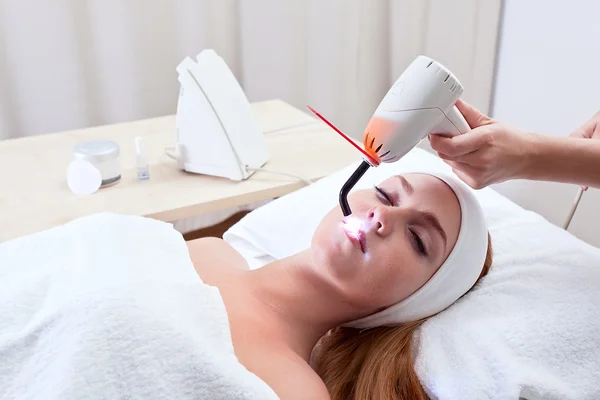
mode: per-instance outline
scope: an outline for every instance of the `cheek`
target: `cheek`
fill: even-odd
[[[341,219],[342,214],[338,209],[334,209],[329,212],[321,221],[317,226],[313,234],[312,241],[312,246],[320,246],[327,243],[339,223]]]
[[[372,272],[374,276],[372,280],[377,283],[377,287],[378,297],[380,297],[383,304],[392,304],[398,302],[403,293],[411,272],[409,262],[403,261],[401,257],[394,257],[393,259],[388,257],[378,260],[374,256]]]
[[[332,265],[344,262],[343,251],[342,232],[340,227],[342,214],[340,210],[335,209],[328,213],[317,227],[311,239],[311,250],[320,269],[329,269]]]
[[[429,279],[432,274],[428,273],[427,268],[411,251],[406,245],[395,245],[392,253],[388,247],[386,255],[382,250],[379,255],[374,255],[369,262],[370,266],[364,270],[370,271],[369,283],[369,289],[376,301],[383,305],[390,305],[401,301],[408,297],[422,286]]]

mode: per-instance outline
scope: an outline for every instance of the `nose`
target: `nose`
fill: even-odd
[[[394,215],[402,212],[397,207],[392,211],[392,207],[386,207],[378,206],[371,209],[367,213],[367,218],[369,229],[375,232],[380,236],[384,237],[390,235],[393,231],[393,227],[394,223],[401,215]]]

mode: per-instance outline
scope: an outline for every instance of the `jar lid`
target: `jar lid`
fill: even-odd
[[[116,142],[108,140],[92,140],[77,144],[73,150],[73,157],[76,159],[85,160],[93,162],[99,162],[117,158],[120,153],[119,147]]]

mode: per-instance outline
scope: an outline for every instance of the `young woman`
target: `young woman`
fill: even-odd
[[[286,400],[422,398],[426,397],[412,366],[411,339],[420,321],[444,310],[471,289],[491,265],[491,249],[482,211],[471,191],[455,177],[429,173],[414,173],[391,177],[371,190],[356,191],[348,198],[354,214],[345,219],[337,206],[327,214],[316,229],[309,249],[251,271],[238,253],[220,239],[202,239],[186,243],[171,225],[145,218],[101,214],[77,220],[57,228],[0,245],[0,398],[86,398],[271,399],[277,397]]]
[[[219,288],[228,312],[235,352],[241,363],[267,383],[283,399],[420,399],[426,397],[413,368],[411,341],[414,331],[424,319],[444,309],[470,289],[490,268],[492,251],[480,208],[472,194],[454,178],[420,174],[408,174],[389,178],[373,189],[354,192],[349,199],[354,218],[362,223],[361,234],[348,227],[354,224],[353,219],[344,219],[338,207],[332,210],[321,222],[313,236],[311,249],[249,272],[245,260],[222,240],[202,239],[188,243],[191,258],[199,275],[204,282]]]

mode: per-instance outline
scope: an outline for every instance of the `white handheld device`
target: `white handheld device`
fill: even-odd
[[[453,136],[467,132],[471,129],[455,105],[463,91],[463,87],[455,76],[443,65],[425,56],[418,56],[400,76],[381,101],[363,134],[363,150],[347,136],[311,108],[312,111],[362,152],[364,160],[340,191],[340,205],[345,216],[352,214],[347,202],[347,197],[351,189],[370,167],[376,167],[383,162],[389,163],[397,161],[416,146],[419,142],[430,134],[441,134],[447,136]]]

